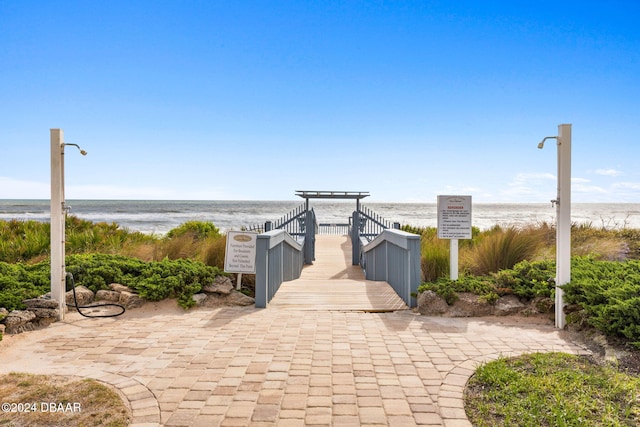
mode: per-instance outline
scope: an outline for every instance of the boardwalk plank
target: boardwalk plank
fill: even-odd
[[[316,260],[313,265],[307,266],[303,269],[300,279],[282,283],[278,291],[270,303],[269,307],[288,308],[303,310],[369,311],[376,312],[395,311],[409,308],[386,281],[366,281],[360,267],[351,265],[351,244],[348,236],[318,235],[316,239]]]

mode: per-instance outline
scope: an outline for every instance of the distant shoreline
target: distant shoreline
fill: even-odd
[[[81,200],[67,199],[66,204],[71,208],[70,214],[82,219],[97,222],[115,223],[124,228],[149,234],[163,234],[187,221],[203,221],[212,222],[223,231],[233,230],[262,225],[267,221],[276,221],[304,203],[303,199],[285,201],[263,200],[254,201],[158,200]],[[472,224],[482,230],[496,226],[523,225],[541,223],[554,224],[556,210],[548,203],[472,203]],[[629,228],[640,229],[640,203],[573,203],[572,208],[572,221],[579,224],[589,223],[596,227],[611,228]],[[437,214],[436,203],[400,202],[369,202],[365,199],[360,203],[386,220],[416,227],[437,227]],[[36,220],[42,222],[50,222],[50,201],[42,199],[0,199],[0,219]],[[347,223],[355,207],[355,201],[312,200],[310,204],[316,212],[318,223]]]

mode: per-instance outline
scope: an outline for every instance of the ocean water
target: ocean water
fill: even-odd
[[[131,230],[156,234],[163,234],[187,221],[211,221],[223,231],[263,224],[267,220],[275,221],[305,202],[301,199],[289,201],[178,201],[134,200],[67,200],[71,214],[88,221],[114,223]],[[544,222],[555,223],[556,210],[549,203],[541,204],[477,203],[472,206],[472,224],[483,230],[498,225],[523,225]],[[640,228],[640,203],[610,204],[577,204],[572,204],[572,221],[576,223],[589,223],[596,227],[617,228]],[[366,203],[365,199],[362,204],[387,220],[415,226],[437,226],[436,203]],[[50,218],[50,200],[0,200],[0,220],[18,219],[48,222]],[[355,207],[355,201],[343,201],[311,200],[310,204],[314,209],[319,223],[347,223]]]

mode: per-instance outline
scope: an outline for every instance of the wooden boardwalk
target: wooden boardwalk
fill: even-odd
[[[348,236],[325,235],[316,235],[316,259],[313,265],[304,266],[300,279],[282,283],[278,291],[270,303],[268,307],[289,308],[303,310],[363,311],[374,312],[386,312],[407,309],[407,306],[387,282],[365,280],[362,269],[358,266],[351,265],[351,243]]]

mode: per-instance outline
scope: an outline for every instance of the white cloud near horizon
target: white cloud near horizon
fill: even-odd
[[[597,169],[596,171],[595,169],[595,174],[606,176],[615,177],[619,176],[624,175],[624,173],[615,169]]]
[[[198,189],[178,190],[174,188],[156,187],[123,187],[107,185],[67,185],[65,189],[65,199],[95,199],[100,200],[104,199],[147,200],[225,200],[225,192],[215,188],[206,190]],[[50,184],[36,181],[20,180],[4,177],[0,177],[0,199],[50,199]]]

